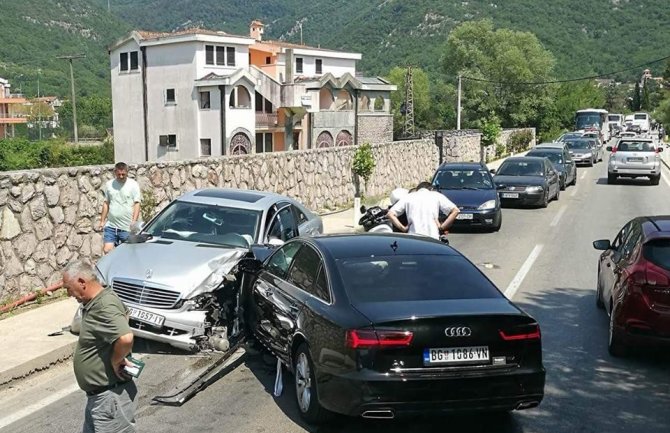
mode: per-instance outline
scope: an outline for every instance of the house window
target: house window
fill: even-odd
[[[265,64],[267,65],[271,64],[271,57],[269,56],[268,55],[265,59]]]
[[[171,147],[175,147],[177,146],[176,135],[174,134],[171,134],[167,135],[160,135],[159,138],[159,145],[162,146]]]
[[[298,58],[300,57],[296,58],[296,73],[303,73],[303,58]]]
[[[205,46],[206,54],[206,65],[229,66],[235,66],[236,61],[235,58],[235,48],[222,46],[207,45]]]
[[[208,91],[204,92],[200,92],[200,108],[203,109],[211,109],[210,92]]]
[[[273,152],[273,133],[256,133],[256,153],[262,153]]]
[[[316,59],[316,74],[321,74],[323,73],[322,66],[322,59]]]
[[[203,156],[211,156],[211,139],[200,139],[200,155]]]
[[[219,65],[225,65],[225,47],[220,46],[216,46],[216,64]]]
[[[129,67],[128,62],[128,53],[127,53],[123,52],[125,53],[120,53],[120,71],[128,71]]]
[[[130,70],[135,70],[139,69],[139,64],[138,53],[137,51],[134,51],[130,52]]]
[[[227,65],[230,66],[235,66],[235,48],[233,47],[226,47],[226,57]]]
[[[214,46],[210,45],[206,45],[205,47],[206,51],[206,64],[209,65],[214,65]]]
[[[176,104],[175,89],[173,88],[169,88],[171,89],[166,89],[166,104]]]

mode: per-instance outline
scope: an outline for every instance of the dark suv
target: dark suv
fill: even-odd
[[[502,214],[500,201],[491,175],[485,164],[478,163],[455,162],[457,163],[444,163],[440,165],[433,177],[432,183],[437,190],[458,206],[460,212],[455,222],[456,226],[466,225],[484,227],[496,231],[500,229],[502,222]]]
[[[592,243],[595,249],[604,250],[599,259],[596,301],[597,306],[606,310],[610,318],[608,347],[610,353],[614,356],[624,355],[629,345],[646,343],[670,345],[670,215],[661,216],[638,217],[625,224],[612,243],[608,240],[599,240]]]

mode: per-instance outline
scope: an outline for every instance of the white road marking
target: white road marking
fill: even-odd
[[[550,226],[555,227],[559,222],[566,210],[566,206],[562,206],[559,210],[550,224]]]
[[[39,401],[20,410],[15,412],[10,415],[0,419],[0,429],[1,429],[30,415],[38,411],[42,410],[47,406],[58,401],[67,396],[81,389],[79,387],[76,383],[70,386],[62,389],[51,394]]]
[[[665,183],[669,186],[670,186],[670,180],[668,180],[668,178],[663,172],[662,175],[661,175]]]
[[[586,171],[582,171],[582,173],[580,177],[580,179],[584,179],[585,178],[587,173]]]
[[[522,266],[519,270],[514,278],[510,283],[504,293],[507,298],[511,300],[519,288],[535,261],[537,259],[543,248],[543,244],[537,244],[534,248]]]

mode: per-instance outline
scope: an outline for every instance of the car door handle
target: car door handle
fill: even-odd
[[[294,315],[299,313],[300,312],[300,308],[296,306],[292,305],[289,307],[289,311]]]
[[[273,288],[259,281],[256,285],[256,289],[260,295],[264,297],[264,298],[268,298],[273,295]]]

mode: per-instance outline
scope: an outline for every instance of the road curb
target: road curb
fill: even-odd
[[[72,357],[74,349],[76,345],[76,340],[75,340],[53,350],[21,364],[4,371],[0,371],[0,386],[4,386],[15,380],[19,380],[39,371],[47,369],[55,364],[65,361]]]

